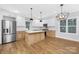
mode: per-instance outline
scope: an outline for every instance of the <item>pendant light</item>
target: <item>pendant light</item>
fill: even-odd
[[[57,14],[56,18],[59,20],[66,20],[68,17],[69,13],[65,12],[67,13],[62,12],[63,4],[60,4],[61,10],[60,14]]]
[[[32,9],[34,8],[30,8],[31,12],[31,16],[30,20],[32,20],[33,22],[32,13]]]
[[[42,22],[42,12],[40,12],[40,22]]]

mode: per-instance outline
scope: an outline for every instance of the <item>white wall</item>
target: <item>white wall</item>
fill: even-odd
[[[78,32],[74,33],[69,33],[68,34],[67,28],[68,29],[67,27],[66,30],[67,32],[65,33],[60,32],[60,22],[56,20],[56,37],[62,38],[70,40],[79,41],[79,12],[73,12],[75,13],[71,13],[69,17],[68,18],[68,19],[77,18],[77,26],[76,31]]]
[[[46,21],[48,24],[48,26],[55,26],[55,19],[53,18],[51,19],[47,19]]]
[[[25,18],[21,16],[17,16],[16,18],[17,24],[17,26],[25,26]]]
[[[17,31],[25,31],[25,18],[21,16],[17,16],[16,19],[17,27]]]
[[[33,19],[32,26],[38,26],[38,27],[42,26],[43,28],[43,24],[47,23],[48,25],[48,21],[46,20],[42,20],[42,22],[39,21],[41,20],[34,20]]]

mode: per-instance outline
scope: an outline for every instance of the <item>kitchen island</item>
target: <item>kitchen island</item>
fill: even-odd
[[[29,31],[25,31],[25,40],[28,45],[31,45],[40,41],[45,39],[44,31],[33,31],[27,30]]]

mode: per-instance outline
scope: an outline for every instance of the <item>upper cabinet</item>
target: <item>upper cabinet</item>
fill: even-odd
[[[25,18],[20,16],[17,16],[16,20],[17,22],[17,26],[24,27],[25,27]]]

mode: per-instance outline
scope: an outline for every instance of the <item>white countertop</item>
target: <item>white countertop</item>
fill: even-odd
[[[34,33],[43,32],[45,31],[39,30],[40,31],[29,30],[24,31],[28,33]]]

